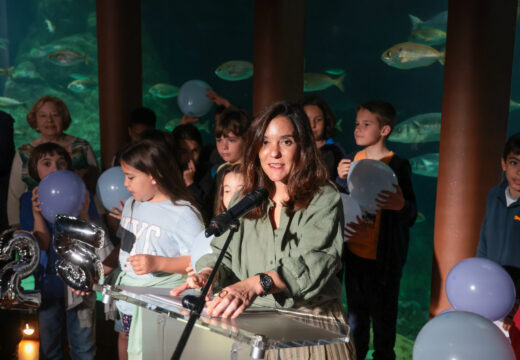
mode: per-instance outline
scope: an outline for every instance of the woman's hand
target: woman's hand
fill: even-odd
[[[121,220],[122,214],[122,210],[124,207],[122,201],[119,201],[119,208],[115,207],[112,207],[112,211],[110,211],[109,210],[108,215],[118,220]]]
[[[338,176],[342,179],[346,179],[350,170],[351,166],[351,162],[352,163],[350,159],[342,159],[339,163],[337,167]]]
[[[260,295],[263,291],[261,288],[259,281],[258,276],[254,276],[226,287],[207,304],[206,311],[207,315],[217,317],[219,316],[225,318],[236,318],[247,308],[252,304],[256,297]]]
[[[405,200],[403,196],[402,191],[399,185],[394,185],[396,192],[392,192],[387,190],[384,190],[379,193],[376,198],[376,203],[378,207],[382,209],[393,210],[401,210],[405,205]]]
[[[136,275],[142,275],[150,273],[158,270],[157,267],[156,257],[152,255],[140,254],[127,257],[127,261],[131,264],[132,268]]]
[[[180,125],[187,124],[192,124],[196,123],[201,119],[198,117],[194,117],[184,114],[181,120],[181,121]]]
[[[212,269],[204,270],[200,271],[199,273],[195,273],[192,267],[188,266],[186,270],[188,277],[185,283],[171,290],[170,293],[171,296],[178,296],[186,290],[191,289],[199,289],[205,287]],[[210,300],[209,299],[209,294],[212,292],[213,284],[212,284],[206,296],[206,301]]]

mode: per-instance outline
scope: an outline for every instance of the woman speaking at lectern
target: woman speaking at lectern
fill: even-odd
[[[340,268],[343,243],[343,213],[340,195],[328,181],[327,172],[316,147],[307,117],[300,107],[284,102],[280,102],[271,106],[253,122],[247,135],[247,148],[244,160],[244,187],[241,196],[262,185],[268,190],[269,196],[268,200],[241,219],[239,228],[230,244],[218,273],[216,286],[222,289],[206,306],[207,315],[233,318],[238,316],[252,304],[275,308],[289,308],[308,314],[309,321],[318,326],[328,327],[325,323],[346,323],[346,316],[340,300],[341,286],[336,274]],[[340,344],[292,349],[281,349],[279,354],[266,354],[266,358],[272,356],[333,359],[355,359],[353,344]],[[189,288],[198,288],[206,283],[210,272],[227,237],[226,233],[212,240],[213,253],[202,256],[196,264],[200,272],[189,277],[187,282],[170,293],[175,296]],[[298,356],[290,351],[297,351]]]

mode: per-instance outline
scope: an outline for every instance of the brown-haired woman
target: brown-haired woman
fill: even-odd
[[[72,169],[82,177],[90,191],[94,192],[97,179],[99,173],[97,161],[91,146],[86,140],[63,133],[71,125],[71,116],[64,102],[59,98],[51,96],[43,96],[36,101],[27,115],[27,123],[41,135],[37,139],[19,147],[14,157],[9,181],[8,204],[9,225],[19,224],[19,205],[21,195],[27,190],[31,190],[37,185],[37,181],[28,174],[28,163],[31,152],[36,146],[48,142],[53,142],[65,148],[72,158]]]
[[[316,326],[328,327],[317,319],[327,318],[345,325],[346,316],[340,300],[341,286],[336,274],[339,270],[343,243],[343,211],[339,193],[328,182],[326,170],[315,144],[308,120],[301,107],[282,102],[273,105],[254,121],[248,132],[247,147],[244,159],[245,177],[243,195],[260,186],[265,187],[269,193],[268,202],[247,214],[240,222],[240,226],[231,243],[220,269],[222,291],[207,304],[207,315],[235,318],[254,302],[256,305],[280,308],[295,308],[306,314]],[[298,356],[289,349],[280,350],[281,357],[330,358],[353,359],[355,351],[351,343],[298,349]],[[213,253],[203,256],[197,263],[198,268],[210,267],[214,264],[228,233],[212,240]],[[197,274],[190,276],[185,284],[173,290],[171,295],[177,295],[188,288],[200,287],[208,280],[209,270],[204,269]],[[238,282],[226,282],[226,279],[238,279]]]

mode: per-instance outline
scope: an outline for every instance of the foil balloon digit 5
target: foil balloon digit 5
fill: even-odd
[[[0,237],[0,308],[9,309],[34,309],[40,306],[41,300],[41,295],[39,291],[24,291],[20,286],[21,280],[31,275],[37,268],[40,258],[40,249],[37,241],[30,232],[24,231],[17,231],[11,229],[4,232]]]
[[[62,215],[58,215],[54,224],[54,246],[61,259],[56,262],[56,269],[58,274],[67,285],[76,290],[85,291],[90,291],[93,285],[98,281],[102,284],[104,279],[104,272],[102,264],[94,250],[104,247],[104,230],[100,227],[81,219],[70,216]]]

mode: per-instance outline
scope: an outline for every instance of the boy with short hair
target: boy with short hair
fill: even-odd
[[[382,161],[391,167],[398,179],[395,193],[384,191],[379,194],[377,202],[381,209],[377,212],[374,222],[363,222],[349,225],[354,231],[344,230],[350,238],[345,244],[343,260],[348,310],[348,320],[353,336],[358,358],[365,359],[368,349],[370,334],[370,323],[372,319],[374,335],[374,359],[396,359],[394,351],[400,281],[408,250],[409,236],[409,228],[414,224],[417,213],[416,202],[411,180],[411,167],[408,160],[400,158],[387,148],[386,141],[395,124],[396,112],[393,106],[388,102],[377,100],[358,105],[354,135],[356,144],[364,148],[360,151],[347,155],[338,165],[338,178],[336,182],[342,191],[348,192],[347,176],[352,162],[364,159],[373,159]]]

